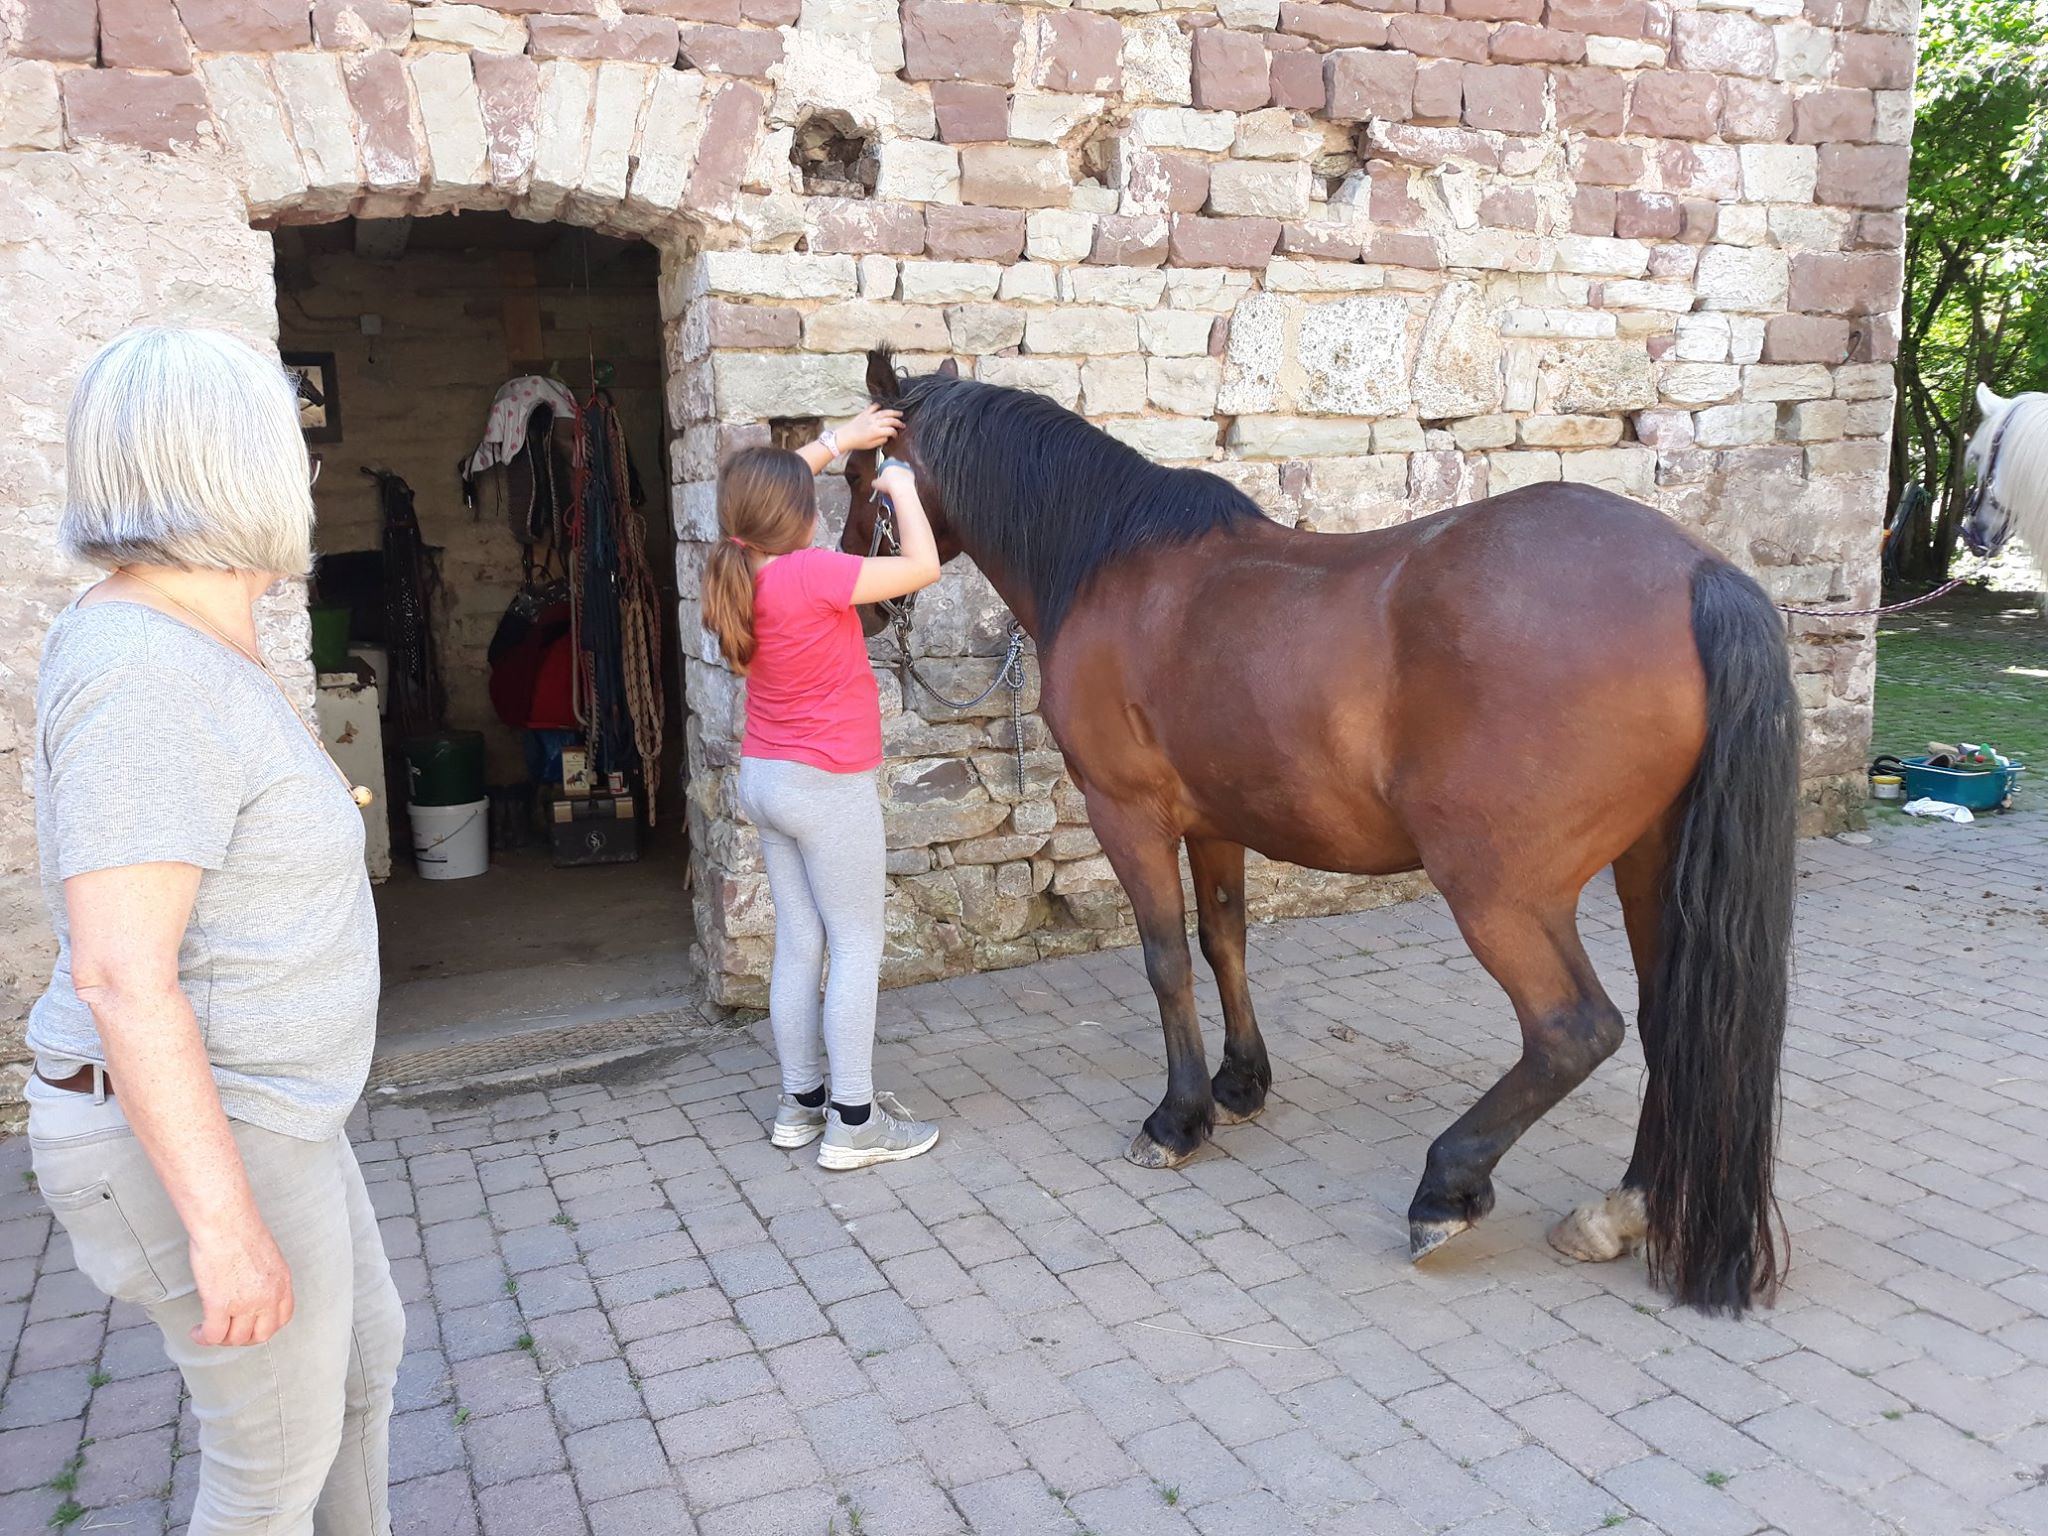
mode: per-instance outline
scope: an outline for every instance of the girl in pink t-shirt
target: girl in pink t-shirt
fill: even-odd
[[[703,581],[703,620],[749,688],[738,789],[741,808],[759,830],[777,923],[769,1006],[783,1089],[772,1133],[774,1145],[795,1149],[823,1136],[818,1161],[826,1169],[850,1169],[919,1155],[937,1142],[937,1126],[912,1120],[891,1095],[874,1093],[871,1073],[885,890],[885,833],[875,773],[882,756],[878,695],[856,607],[913,593],[939,579],[937,549],[909,468],[886,462],[875,487],[893,505],[902,555],[867,559],[813,546],[817,520],[814,478],[841,452],[880,447],[901,425],[898,412],[874,407],[798,452],[761,447],[739,450],[722,465],[719,487],[720,542],[712,552]]]

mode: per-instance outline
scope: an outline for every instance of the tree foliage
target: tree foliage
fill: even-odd
[[[2003,394],[2048,388],[2048,0],[1931,0],[1922,22],[1899,360],[1900,393],[1892,459],[1893,506],[1913,483],[1928,492],[1923,506],[1893,533],[1893,573],[1920,580],[1945,575],[1963,508],[1962,451],[1976,422],[1975,386],[1987,382]]]

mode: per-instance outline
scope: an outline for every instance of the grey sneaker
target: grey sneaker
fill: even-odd
[[[824,1105],[813,1108],[802,1105],[792,1095],[785,1093],[781,1095],[771,1134],[772,1144],[778,1148],[793,1149],[806,1146],[823,1134],[826,1128],[826,1109]]]
[[[830,1112],[817,1164],[825,1170],[842,1171],[914,1157],[928,1151],[940,1139],[938,1126],[910,1118],[904,1106],[890,1094],[877,1091],[868,1121],[857,1126],[844,1123],[836,1111]]]

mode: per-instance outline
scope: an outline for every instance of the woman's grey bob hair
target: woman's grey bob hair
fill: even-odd
[[[296,389],[277,361],[227,333],[202,328],[152,327],[128,331],[107,344],[90,361],[73,396],[68,420],[66,495],[59,536],[67,553],[105,568],[136,564],[304,575],[311,569],[313,512],[307,449],[299,426]]]

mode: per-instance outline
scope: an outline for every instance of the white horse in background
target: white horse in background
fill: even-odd
[[[1981,384],[1976,395],[1984,418],[1966,449],[1965,466],[1972,480],[1967,513],[1961,529],[1962,539],[1971,552],[1981,557],[1995,555],[2016,532],[2048,584],[2048,393],[2030,392],[2006,400]]]

